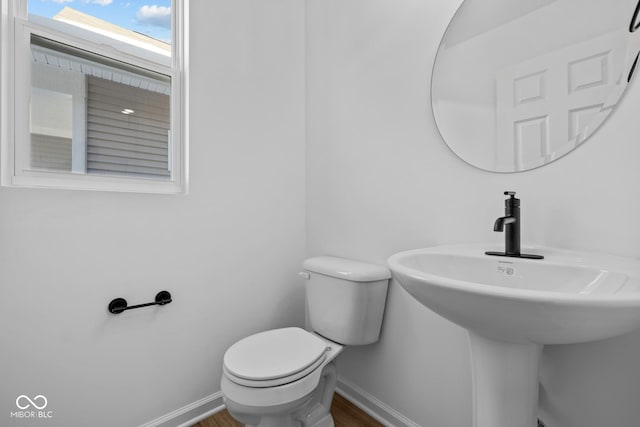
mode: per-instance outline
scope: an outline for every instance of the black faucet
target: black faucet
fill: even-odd
[[[515,192],[511,191],[505,191],[504,194],[510,196],[505,202],[505,216],[497,219],[494,224],[494,232],[505,232],[505,252],[486,251],[486,255],[526,258],[533,259],[543,259],[542,255],[522,254],[520,251],[521,242],[520,235],[520,199],[515,198]]]

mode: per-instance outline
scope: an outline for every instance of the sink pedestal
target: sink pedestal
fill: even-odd
[[[525,344],[505,342],[483,337],[469,330],[470,351],[471,355],[473,399],[473,427],[537,427],[538,398],[538,371],[542,345],[525,343]]]

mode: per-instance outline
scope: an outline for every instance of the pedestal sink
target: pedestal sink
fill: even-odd
[[[538,364],[543,345],[579,343],[613,337],[640,328],[640,261],[636,259],[539,247],[527,248],[527,252],[545,255],[543,260],[486,256],[485,250],[501,250],[487,245],[458,245],[437,247],[401,252],[390,257],[388,263],[396,280],[418,301],[438,314],[468,330],[471,354],[474,415],[473,427],[535,427],[537,418],[538,380]]]

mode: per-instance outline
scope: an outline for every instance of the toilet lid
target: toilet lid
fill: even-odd
[[[316,336],[300,328],[284,328],[259,333],[245,338],[232,345],[226,352],[224,356],[224,368],[232,375],[239,378],[254,381],[263,381],[289,377],[306,369],[320,360],[325,354],[327,343]]]

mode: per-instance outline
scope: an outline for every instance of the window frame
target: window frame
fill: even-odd
[[[0,0],[0,65],[0,185],[7,187],[42,188],[172,194],[187,193],[188,175],[187,171],[188,137],[188,87],[187,60],[188,34],[187,30],[188,0],[172,0],[172,54],[165,64],[155,61],[151,57],[143,58],[109,44],[95,42],[27,19],[27,0]],[[168,160],[171,167],[171,179],[160,179],[141,177],[60,172],[29,169],[28,151],[30,147],[29,110],[31,91],[31,35],[48,39],[131,65],[169,76],[171,80],[170,111],[171,123]]]

